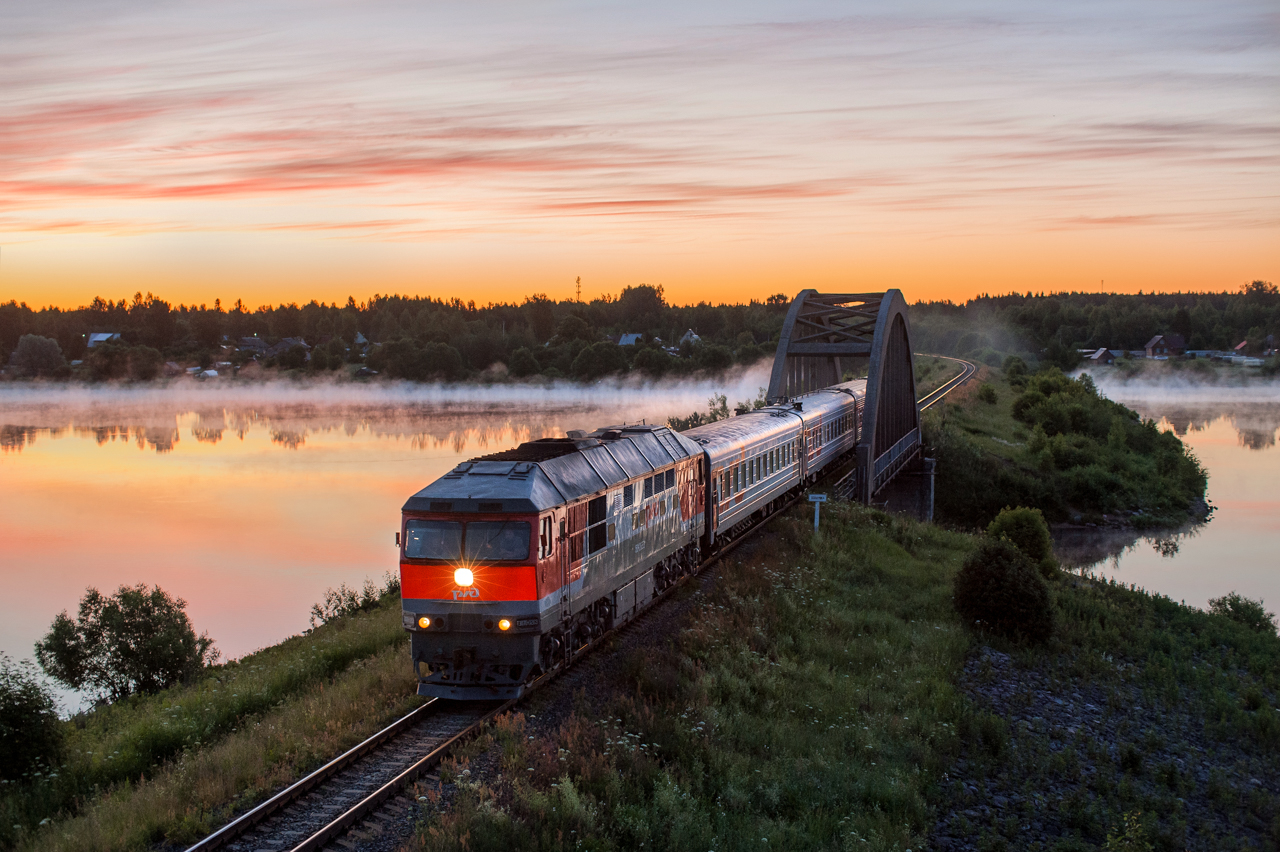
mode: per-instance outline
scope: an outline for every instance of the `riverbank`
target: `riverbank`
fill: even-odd
[[[1004,370],[982,367],[976,377],[923,417],[924,438],[937,455],[936,516],[942,522],[970,528],[984,528],[1004,506],[1019,505],[1040,508],[1049,523],[1139,528],[1173,527],[1207,516],[1207,473],[1178,437],[1120,404],[1102,396],[1088,375],[1071,380],[1053,367],[1029,376],[1020,362],[1010,362]]]
[[[74,716],[64,723],[66,740],[62,762],[51,772],[18,784],[6,784],[0,795],[0,848],[103,852],[184,846],[199,839],[239,812],[366,737],[418,704],[401,621],[398,585],[368,611],[341,617],[234,662],[208,668],[197,682],[149,696],[137,696]]]
[[[504,721],[423,790],[424,816],[414,850],[600,849],[1098,849],[1116,834],[1134,845],[1107,848],[1221,849],[1223,831],[1256,849],[1280,841],[1280,779],[1272,755],[1280,733],[1280,639],[1144,592],[1067,575],[1052,585],[1059,628],[1045,647],[1021,648],[970,633],[950,606],[951,580],[975,538],[850,505],[829,505],[820,535],[812,535],[807,511],[777,519],[749,552],[721,567],[670,630],[597,671],[600,678],[563,696],[553,687]]]

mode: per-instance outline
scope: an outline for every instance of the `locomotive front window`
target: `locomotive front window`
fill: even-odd
[[[463,523],[451,521],[411,520],[406,522],[405,549],[405,556],[414,559],[456,560],[461,553]]]
[[[472,522],[467,524],[465,541],[467,559],[482,563],[491,561],[524,560],[528,558],[530,539],[530,524],[524,521],[505,521],[501,522]]]

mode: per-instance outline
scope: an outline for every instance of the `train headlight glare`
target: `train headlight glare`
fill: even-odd
[[[426,616],[422,616],[417,620],[418,626],[422,629],[428,629],[431,624],[431,619]]]
[[[472,570],[465,568],[459,568],[455,570],[454,577],[455,583],[460,587],[468,587],[474,584],[474,576]]]
[[[498,621],[498,626],[501,631],[508,631],[511,627],[511,620],[504,618]]]

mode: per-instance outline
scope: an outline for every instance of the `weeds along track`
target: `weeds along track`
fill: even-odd
[[[462,703],[432,699],[355,747],[275,795],[189,848],[187,852],[278,850],[282,852],[309,852],[326,848],[353,829],[371,819],[377,821],[383,809],[403,812],[413,805],[402,797],[403,789],[438,765],[454,746],[482,729],[491,719],[513,707],[571,665],[560,666],[532,682],[521,697],[504,702]],[[660,605],[674,590],[730,553],[776,516],[801,500],[803,490],[777,502],[773,511],[760,518],[700,564],[697,570],[669,587],[643,612],[626,624],[609,631],[572,655],[574,662],[616,634],[630,631],[646,620],[644,616]],[[964,366],[962,373],[919,401],[922,410],[968,380],[977,369],[971,363],[952,358]],[[830,479],[848,464],[833,463],[826,478]]]
[[[251,810],[191,847],[188,852],[267,850],[321,850],[381,808],[390,804],[410,782],[432,770],[454,745],[514,702],[486,702],[468,706],[432,699],[409,714]]]
[[[949,393],[966,382],[973,376],[977,369],[976,365],[970,362],[946,356],[931,356],[958,363],[962,366],[961,373],[946,382],[941,386],[918,400],[918,407],[922,412],[939,401]]]

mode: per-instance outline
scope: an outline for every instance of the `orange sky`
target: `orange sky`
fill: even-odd
[[[0,53],[0,299],[69,306],[150,291],[177,303],[335,301],[393,292],[497,301],[539,292],[568,299],[579,275],[587,298],[639,283],[662,284],[674,303],[745,300],[812,287],[827,291],[901,288],[912,301],[1018,290],[1224,290],[1257,278],[1280,281],[1280,50],[1267,3],[1111,3],[1046,10],[1016,5],[835,7],[824,3],[646,4],[644,10],[571,3],[504,6],[304,3],[300,0],[167,6],[124,0],[83,6],[75,17],[36,3],[0,11]]]

